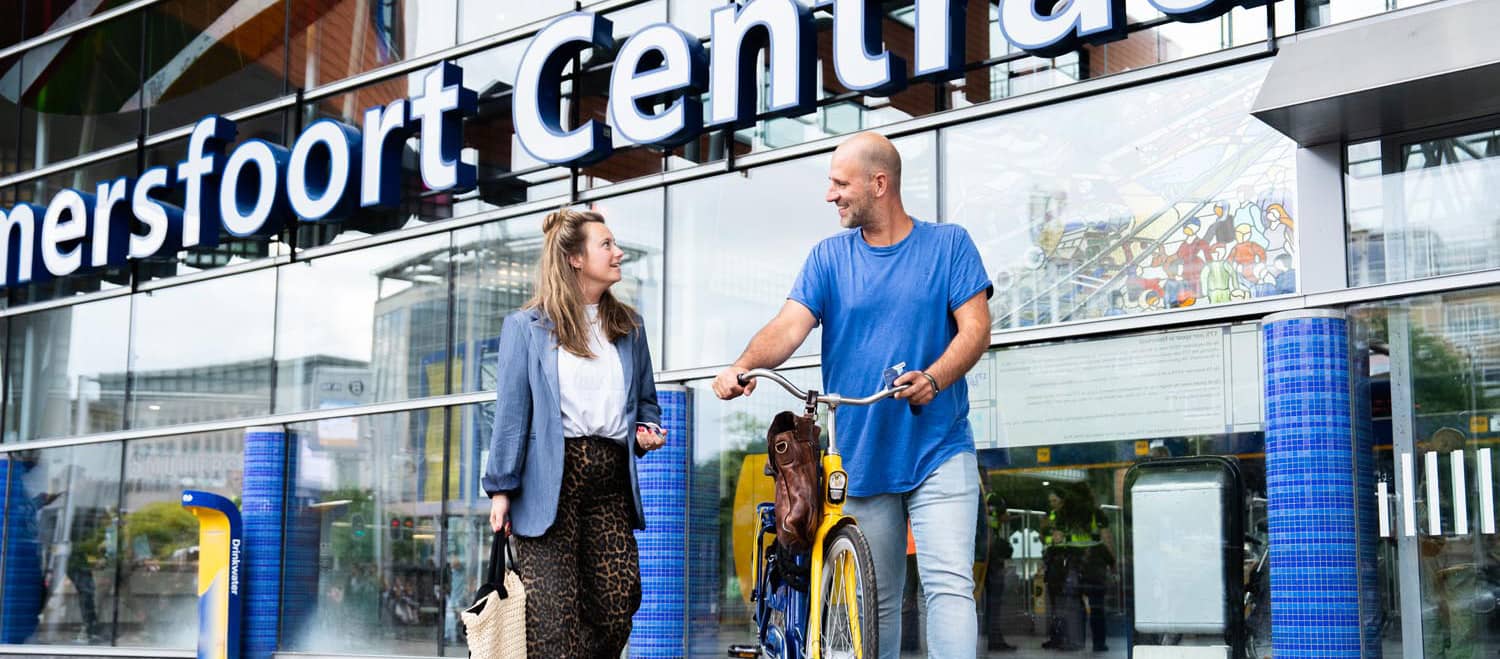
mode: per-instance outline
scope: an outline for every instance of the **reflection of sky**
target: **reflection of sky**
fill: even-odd
[[[133,343],[132,368],[140,370],[162,370],[268,358],[271,351],[274,313],[275,271],[268,269],[183,286],[164,289],[136,296],[133,323],[137,339]]]
[[[408,259],[449,247],[449,234],[438,234],[391,245],[376,247],[283,267],[278,292],[281,300],[278,320],[277,359],[291,359],[321,354],[366,361],[372,358],[374,306],[379,297],[392,295],[397,291],[389,286],[383,291],[376,274]]]

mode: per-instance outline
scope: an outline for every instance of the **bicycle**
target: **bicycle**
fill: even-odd
[[[863,398],[847,398],[840,395],[801,390],[775,371],[756,368],[737,377],[741,386],[757,378],[769,379],[805,403],[805,412],[816,421],[820,405],[828,408],[828,446],[821,455],[822,516],[809,552],[794,555],[773,540],[768,549],[766,539],[776,532],[775,503],[763,502],[756,506],[761,525],[756,540],[754,587],[752,592],[759,645],[730,645],[728,656],[755,659],[875,659],[878,655],[877,585],[871,551],[854,518],[843,513],[848,481],[836,446],[836,409],[841,405],[869,405],[894,395],[909,385],[894,387],[888,374],[883,390]],[[818,626],[808,626],[811,620],[819,621]]]

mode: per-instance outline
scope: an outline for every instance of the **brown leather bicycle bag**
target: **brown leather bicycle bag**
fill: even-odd
[[[811,547],[821,516],[821,498],[819,452],[819,429],[811,416],[798,416],[789,411],[782,411],[774,418],[767,435],[768,456],[767,473],[775,478],[775,510],[778,542],[794,551],[805,551]]]

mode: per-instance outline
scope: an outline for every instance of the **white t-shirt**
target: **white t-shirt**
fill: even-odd
[[[563,349],[558,350],[558,367],[564,437],[594,436],[627,441],[630,435],[625,414],[626,395],[623,368],[615,345],[608,340],[599,321],[597,305],[587,305],[586,312],[589,324],[589,346],[595,357],[591,359],[583,359]]]

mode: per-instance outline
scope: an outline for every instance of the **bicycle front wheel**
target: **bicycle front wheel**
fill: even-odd
[[[836,529],[827,536],[822,568],[821,655],[823,659],[876,659],[878,655],[877,587],[872,555],[864,536],[855,525],[849,524]]]

